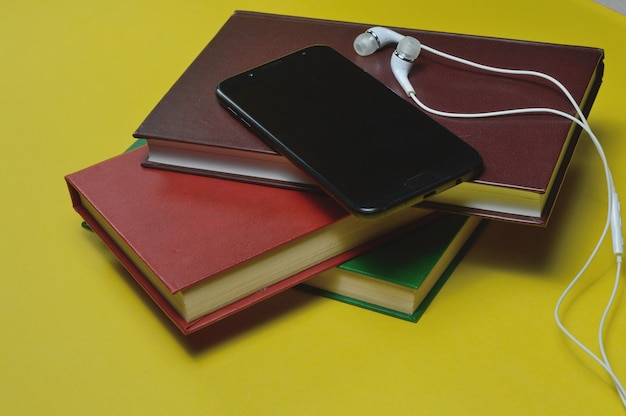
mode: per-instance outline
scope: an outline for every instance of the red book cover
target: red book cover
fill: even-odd
[[[404,97],[389,68],[392,46],[367,57],[359,57],[352,48],[354,38],[372,25],[321,20],[238,11],[232,16],[175,83],[136,130],[135,137],[147,139],[151,153],[145,165],[208,175],[289,186],[280,180],[254,177],[263,168],[254,164],[260,160],[269,159],[269,166],[285,168],[276,160],[281,158],[252,133],[244,128],[219,105],[214,93],[217,83],[230,76],[312,44],[325,44],[334,48]],[[569,120],[550,115],[526,115],[479,119],[455,119],[432,116],[479,151],[484,161],[484,171],[474,180],[443,193],[432,202],[432,207],[453,212],[539,225],[546,225],[580,132]],[[575,111],[561,92],[544,80],[525,77],[510,77],[481,72],[422,51],[413,67],[410,78],[418,97],[432,108],[452,112],[478,112],[523,107],[552,107],[573,115]],[[597,48],[543,43],[397,28],[398,32],[415,37],[428,46],[488,65],[545,72],[561,81],[570,91],[588,113],[601,83],[603,68],[603,51]],[[208,155],[217,159],[210,169],[179,165],[180,157],[187,158],[191,165]],[[227,171],[238,160],[253,171],[240,173]],[[171,158],[165,161],[156,157],[164,154]]]
[[[430,211],[413,207],[381,221],[362,220],[348,214],[325,194],[296,191],[141,167],[141,162],[146,156],[148,149],[144,146],[67,176],[66,177],[74,207],[160,307],[184,333],[190,333],[301,282],[326,269],[342,263],[392,236],[395,231],[403,232],[418,224]]]

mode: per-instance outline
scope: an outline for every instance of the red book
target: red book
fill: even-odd
[[[371,25],[367,25],[237,11],[227,22],[165,95],[135,132],[135,137],[147,139],[151,154],[145,162],[147,166],[284,186],[312,186],[295,167],[273,151],[220,107],[214,93],[217,83],[230,76],[312,44],[326,44],[334,48],[404,97],[388,66],[392,47],[368,57],[359,57],[352,49],[353,39]],[[519,115],[484,119],[455,119],[432,116],[479,151],[484,161],[484,171],[477,178],[440,194],[431,200],[430,207],[452,212],[539,225],[547,223],[580,132],[569,120],[550,115]],[[515,78],[487,73],[445,60],[423,51],[414,65],[410,78],[420,100],[434,108],[451,112],[478,112],[523,107],[552,107],[574,115],[574,110],[561,92],[546,81],[527,77]],[[551,75],[561,81],[588,114],[599,88],[603,72],[603,51],[597,48],[551,44],[407,29],[395,29],[404,34],[414,36],[424,44],[455,55],[492,66],[540,71]]]
[[[105,243],[142,287],[184,333],[190,333],[299,283],[326,269],[340,264],[400,232],[406,231],[426,220],[428,210],[415,208],[407,209],[386,219],[374,221],[360,219],[350,215],[324,194],[291,190],[145,168],[140,165],[148,153],[144,146],[67,176],[66,178],[74,208]]]

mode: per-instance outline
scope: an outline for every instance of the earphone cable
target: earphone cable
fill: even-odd
[[[439,51],[425,45],[420,45],[423,49],[446,59],[487,71],[512,75],[540,77],[554,84],[562,91],[574,108],[579,118],[577,118],[568,113],[552,108],[522,108],[475,113],[453,113],[432,109],[419,100],[413,90],[408,93],[409,97],[421,108],[429,113],[445,117],[464,118],[475,118],[534,113],[546,113],[563,117],[577,124],[588,133],[599,155],[604,167],[607,186],[608,205],[606,221],[602,232],[593,250],[585,263],[560,296],[554,310],[555,321],[562,332],[573,342],[600,365],[611,378],[623,404],[626,408],[626,391],[611,365],[604,343],[604,335],[607,318],[615,302],[619,288],[623,250],[623,238],[621,232],[621,219],[619,219],[619,204],[608,162],[602,147],[589,125],[584,114],[566,87],[553,77],[540,72],[499,68],[481,64]],[[588,268],[606,238],[610,227],[613,235],[613,250],[616,257],[617,267],[614,285],[600,322],[598,329],[598,340],[601,358],[596,355],[567,329],[560,318],[560,311],[562,304],[567,296]]]

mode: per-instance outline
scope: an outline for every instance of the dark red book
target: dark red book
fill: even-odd
[[[298,191],[146,168],[140,166],[147,154],[147,147],[143,146],[65,177],[74,207],[142,287],[184,333],[190,333],[299,283],[326,269],[342,263],[399,233],[405,232],[431,217],[431,210],[410,208],[388,218],[375,221],[365,220],[350,215],[324,194]]]
[[[360,57],[352,49],[353,39],[371,25],[320,20],[237,11],[227,22],[165,95],[134,133],[135,137],[147,139],[150,153],[144,165],[199,174],[290,187],[312,186],[295,167],[273,151],[220,107],[214,93],[217,83],[230,76],[312,44],[328,44],[404,96],[388,67],[392,47],[368,57]],[[550,115],[520,115],[485,119],[455,119],[432,116],[480,152],[484,162],[484,172],[472,181],[460,185],[433,198],[426,206],[452,212],[539,225],[547,223],[580,132],[569,120]],[[423,51],[414,65],[410,78],[420,99],[433,108],[453,112],[478,112],[523,107],[552,107],[574,115],[574,110],[564,96],[546,81],[527,77],[515,78],[482,72],[445,60]],[[603,72],[603,51],[597,48],[562,45],[405,29],[395,29],[404,34],[413,36],[428,46],[488,65],[545,72],[561,81],[588,113],[599,89]]]

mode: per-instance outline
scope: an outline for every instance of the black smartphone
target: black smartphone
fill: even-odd
[[[352,213],[364,217],[375,218],[414,204],[474,176],[482,167],[482,158],[473,148],[331,47],[316,44],[222,81],[215,90],[220,103],[277,151],[305,172],[326,192]]]

